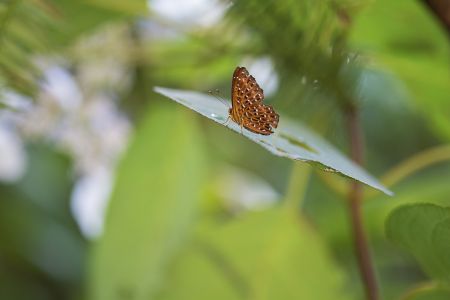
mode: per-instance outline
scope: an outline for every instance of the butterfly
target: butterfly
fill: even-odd
[[[273,133],[273,129],[278,127],[279,116],[271,106],[263,104],[264,96],[263,90],[260,87],[253,76],[251,76],[245,67],[237,67],[234,72],[232,77],[231,98],[232,105],[229,111],[229,117],[236,123],[252,132],[263,135],[269,135]]]

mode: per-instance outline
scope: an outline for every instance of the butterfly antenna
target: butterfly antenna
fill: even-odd
[[[229,105],[220,95],[220,92],[217,88],[214,92],[210,90],[209,89],[208,93],[213,96],[222,103],[223,103],[228,109]]]

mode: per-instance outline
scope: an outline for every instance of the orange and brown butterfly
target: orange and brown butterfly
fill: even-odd
[[[251,76],[245,67],[237,67],[233,73],[231,97],[232,106],[229,110],[229,117],[235,122],[241,126],[255,133],[265,135],[269,135],[273,133],[273,129],[278,127],[279,116],[271,106],[263,104],[264,96],[263,90],[259,86],[253,76]]]

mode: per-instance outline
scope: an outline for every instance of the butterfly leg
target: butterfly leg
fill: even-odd
[[[241,134],[243,134],[243,119],[241,116],[240,123]]]
[[[228,116],[228,117],[224,123],[221,124],[225,126],[228,124],[228,123],[230,119],[230,116]]]

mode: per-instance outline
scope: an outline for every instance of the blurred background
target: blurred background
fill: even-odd
[[[345,178],[274,156],[245,138],[153,92],[154,85],[205,92],[219,88],[222,98],[229,99],[232,73],[237,65],[246,67],[265,91],[266,101],[283,116],[302,121],[346,154],[350,151],[344,113],[351,107],[359,110],[364,139],[365,168],[396,192],[392,198],[367,189],[363,213],[383,299],[397,299],[428,278],[411,255],[391,244],[384,236],[384,222],[391,209],[403,203],[426,202],[450,206],[450,67],[449,29],[430,8],[431,1],[346,0],[304,1],[148,0],[9,0],[0,2],[0,299],[365,299],[353,251],[346,206]]]

